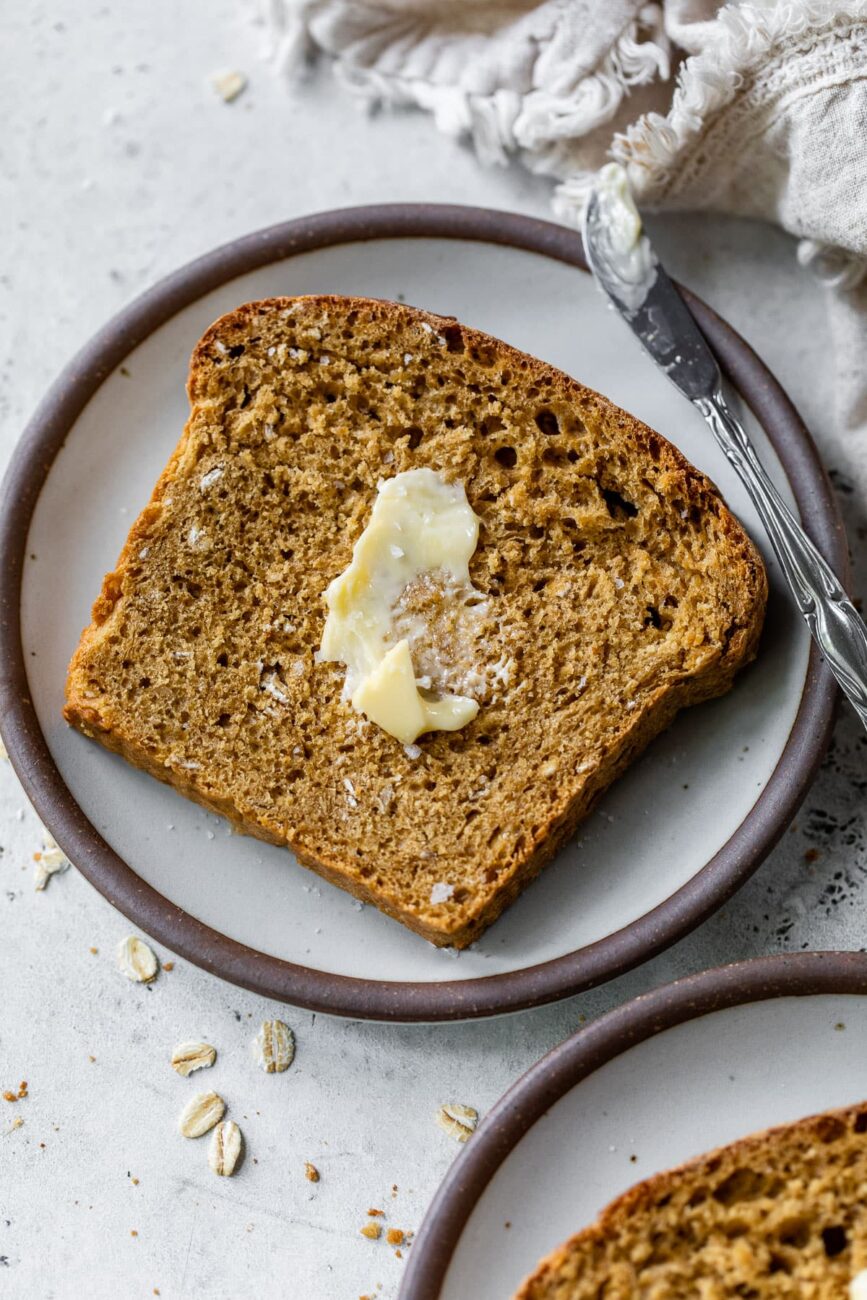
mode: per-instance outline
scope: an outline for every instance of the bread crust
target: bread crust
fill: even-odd
[[[657,433],[563,373],[495,339],[443,317],[398,304],[365,299],[319,296],[302,299],[273,299],[243,305],[212,324],[193,351],[188,384],[192,412],[178,444],[93,606],[93,620],[83,633],[68,670],[64,716],[71,725],[210,810],[227,817],[243,832],[291,849],[299,861],[364,902],[375,905],[434,944],[465,947],[501,914],[573,833],[598,796],[672,720],[679,709],[728,691],[736,672],[755,656],[765,609],[767,582],[761,559],[744,530],[726,508],[713,484]],[[684,509],[713,518],[720,570],[728,571],[733,612],[725,643],[695,671],[648,694],[623,723],[618,736],[574,792],[554,802],[549,814],[523,836],[523,847],[487,893],[478,890],[465,907],[425,908],[412,903],[381,879],[370,884],[358,873],[356,860],[331,851],[308,829],[300,831],[261,807],[253,808],[230,792],[221,795],[194,772],[178,770],[160,744],[144,744],[121,712],[113,708],[109,719],[87,682],[93,658],[105,650],[106,630],[137,580],[142,552],[153,535],[177,484],[190,474],[190,459],[198,454],[201,424],[214,404],[214,371],[230,340],[249,339],[277,314],[298,311],[326,319],[359,316],[386,323],[394,333],[420,326],[435,338],[490,359],[494,369],[513,372],[543,388],[549,402],[581,407],[586,417],[617,424],[617,434],[631,455],[645,455],[659,478],[686,503]]]

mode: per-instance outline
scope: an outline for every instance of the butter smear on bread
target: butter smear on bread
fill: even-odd
[[[326,589],[328,611],[319,654],[320,660],[346,664],[344,693],[355,709],[404,744],[410,744],[421,734],[435,730],[456,731],[468,723],[478,714],[479,704],[469,696],[433,691],[425,685],[429,675],[417,681],[409,639],[395,639],[395,609],[403,593],[416,579],[429,574],[442,579],[450,600],[479,595],[471,584],[468,565],[478,543],[479,521],[469,504],[462,483],[449,483],[429,468],[402,472],[380,484],[368,524],[354,546],[351,564]]]

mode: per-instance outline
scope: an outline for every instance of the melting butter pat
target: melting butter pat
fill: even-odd
[[[426,573],[442,574],[454,588],[472,590],[468,565],[478,541],[479,520],[470,507],[462,484],[449,484],[435,472],[427,468],[403,472],[380,484],[369,522],[356,543],[349,567],[329,585],[326,594],[328,612],[318,659],[346,664],[345,695],[356,709],[405,745],[431,730],[459,730],[477,715],[479,704],[469,697],[418,689],[408,640],[393,641],[394,610],[399,598],[413,580]]]

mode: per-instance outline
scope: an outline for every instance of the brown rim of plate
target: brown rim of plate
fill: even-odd
[[[740,1005],[783,997],[829,994],[867,994],[867,953],[838,951],[770,955],[707,970],[656,988],[604,1014],[551,1050],[511,1086],[484,1119],[468,1144],[452,1165],[432,1201],[410,1253],[399,1296],[401,1300],[437,1300],[466,1225],[491,1179],[533,1125],[576,1085],[622,1053],[664,1031],[707,1014]],[[526,1271],[529,1275],[537,1261],[528,1258]]]
[[[254,950],[203,924],[145,883],[96,831],[66,786],[49,751],[30,696],[20,624],[20,599],[28,530],[39,494],[57,453],[87,402],[132,349],[179,311],[226,282],[271,263],[325,247],[373,239],[429,238],[480,241],[536,253],[587,271],[578,233],[546,221],[500,211],[436,204],[392,204],[329,211],[273,226],[218,248],[163,279],[109,321],[60,373],[26,428],[6,474],[0,496],[0,726],[12,764],[38,814],[77,868],[119,911],[163,945],[197,965],[251,991],[313,1010],[355,1018],[402,1022],[452,1021],[522,1010],[589,989],[628,970],[669,946],[707,918],[748,879],[784,832],[806,792],[830,740],[837,691],[832,676],[813,645],[799,710],[780,760],[749,814],[731,837],[699,872],[665,901],[620,930],[574,952],[523,969],[481,978],[435,982],[372,981],[309,969]],[[765,429],[784,468],[807,531],[845,582],[848,576],[848,550],[835,499],[809,432],[779,383],[741,337],[693,294],[685,296],[725,372]]]

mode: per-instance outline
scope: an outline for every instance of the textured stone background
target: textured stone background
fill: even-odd
[[[647,966],[589,995],[505,1021],[445,1027],[379,1027],[284,1011],[298,1036],[297,1063],[284,1076],[266,1077],[251,1067],[246,1045],[258,1020],[281,1010],[179,962],[149,989],[128,984],[114,971],[113,950],[130,926],[73,871],[54,878],[45,893],[34,892],[32,853],[40,848],[40,829],[7,763],[0,764],[0,1092],[27,1078],[31,1096],[15,1106],[0,1102],[0,1294],[19,1297],[211,1296],[212,1300],[288,1296],[344,1300],[369,1292],[395,1297],[403,1265],[387,1246],[358,1236],[368,1206],[383,1206],[391,1226],[413,1229],[458,1148],[431,1121],[443,1100],[462,1100],[485,1112],[518,1074],[586,1018],[665,980],[724,961],[779,950],[861,947],[865,941],[865,737],[847,712],[839,722],[831,752],[791,831],[748,886],[699,931]],[[481,172],[469,152],[437,135],[420,115],[367,116],[323,74],[300,90],[287,90],[259,57],[264,34],[232,0],[133,0],[122,7],[81,0],[76,6],[6,5],[0,17],[0,47],[4,54],[4,127],[0,143],[0,453],[4,465],[30,412],[62,364],[114,311],[164,273],[230,237],[306,211],[374,200],[450,199],[547,215],[547,185],[515,171]],[[671,268],[741,329],[781,377],[834,465],[830,343],[821,294],[795,265],[791,242],[772,230],[744,223],[676,218],[653,226]],[[201,1147],[175,1137],[175,1117],[189,1088],[166,1068],[166,1054],[179,1038],[202,1035],[220,1047],[219,1062],[205,1080],[225,1094],[247,1137],[249,1156],[238,1178],[217,1185]],[[249,89],[231,106],[220,102],[210,75],[235,67],[248,74]],[[863,531],[849,483],[835,475],[855,548],[862,550]],[[305,1159],[321,1168],[320,1184],[304,1181]]]

